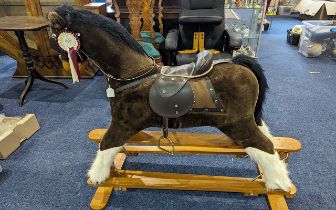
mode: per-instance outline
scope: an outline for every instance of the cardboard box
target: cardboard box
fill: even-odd
[[[21,143],[29,138],[36,132],[40,129],[40,126],[34,114],[27,114],[26,116],[21,118],[5,117],[4,121],[13,120],[17,120],[16,124],[14,128],[7,131],[2,134],[0,134],[0,159],[5,159],[19,147]]]

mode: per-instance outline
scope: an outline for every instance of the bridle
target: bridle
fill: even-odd
[[[106,72],[91,58],[82,50],[81,51],[95,66],[99,68],[99,69],[104,75],[113,80],[121,82],[134,81],[134,80],[142,78],[147,75],[154,70],[154,69],[157,65],[154,58],[148,56],[153,62],[151,66],[142,68],[143,69],[139,69],[139,71],[146,70],[144,69],[149,69],[149,70],[142,74],[129,78],[117,78],[110,74]]]
[[[128,83],[125,85],[129,88],[137,85],[145,81],[147,81],[146,77],[148,74],[150,79],[154,76],[149,74],[158,66],[156,63],[154,58],[150,56],[147,56],[154,62],[149,66],[140,69],[136,71],[139,72],[146,71],[140,75],[132,76],[129,78],[117,78],[103,70],[99,64],[87,54],[84,50],[80,49],[81,43],[79,37],[81,33],[76,33],[68,29],[68,25],[65,28],[56,34],[53,34],[51,37],[55,39],[56,43],[60,49],[68,53],[70,52],[70,49],[74,49],[73,51],[79,56],[81,53],[87,57],[102,73],[106,76],[109,82],[111,79],[122,84]],[[122,88],[122,90],[126,89],[123,84],[121,87],[116,88],[116,92],[119,92]],[[69,13],[66,17],[70,22]],[[63,33],[67,35],[63,35],[61,39],[59,38]],[[77,63],[76,58],[73,62]],[[108,88],[111,88],[110,83]],[[132,85],[129,84],[132,83]],[[69,40],[66,39],[71,39]]]
[[[153,57],[149,56],[148,56],[153,62],[150,66],[139,69],[138,71],[140,71],[148,69],[148,70],[141,74],[130,78],[117,78],[103,70],[99,65],[82,50],[80,52],[84,54],[107,78],[109,82],[110,80],[108,79],[111,79],[115,81],[120,82],[122,83],[127,82],[127,84],[121,86],[115,89],[116,94],[117,93],[127,89],[138,85],[142,83],[154,78],[159,74],[149,75],[158,65]]]

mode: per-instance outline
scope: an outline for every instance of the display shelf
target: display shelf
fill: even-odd
[[[244,1],[237,0],[233,0],[226,3],[224,7],[225,13],[229,13],[234,14],[230,18],[226,18],[226,27],[228,30],[232,30],[238,33],[242,34],[243,43],[241,48],[232,53],[235,55],[244,54],[253,57],[257,57],[258,53],[260,39],[263,28],[262,21],[264,17],[265,11],[266,1],[260,0],[262,1],[252,1],[254,2],[243,0]],[[259,6],[243,6],[246,4],[250,5],[252,3]],[[249,34],[245,37],[244,34]],[[237,4],[242,6],[236,6]]]

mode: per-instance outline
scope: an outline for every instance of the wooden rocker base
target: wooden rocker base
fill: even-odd
[[[181,190],[216,191],[221,192],[235,192],[242,193],[246,196],[257,196],[261,194],[265,194],[269,205],[270,209],[279,209],[284,210],[288,208],[285,198],[293,198],[296,194],[297,190],[294,184],[289,192],[278,190],[268,192],[264,186],[264,179],[261,168],[258,166],[260,177],[256,179],[252,178],[202,175],[139,171],[129,170],[122,170],[122,166],[126,159],[126,155],[120,152],[115,159],[115,166],[119,171],[111,170],[111,176],[105,182],[98,186],[95,194],[90,204],[91,209],[104,209],[106,206],[110,197],[114,190],[125,190],[129,188],[154,189]],[[207,134],[185,133],[170,133],[170,137],[175,145],[175,154],[228,154],[240,157],[246,156],[245,150],[241,147],[234,144],[232,140],[223,134]],[[165,153],[157,147],[157,140],[162,134],[161,132],[151,131],[142,131],[129,139],[126,149],[129,154],[135,155],[139,153]],[[300,142],[292,138],[280,137],[275,137],[271,139],[280,156],[288,161],[289,155],[293,152],[298,152],[301,148]],[[95,142],[99,142],[107,129],[94,129],[89,134],[89,139]],[[90,180],[87,180],[88,185],[93,186]],[[167,150],[171,146],[165,146]]]

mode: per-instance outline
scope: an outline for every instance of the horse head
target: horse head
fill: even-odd
[[[50,22],[50,25],[54,33],[57,33],[65,28],[70,26],[71,19],[70,18],[71,12],[75,10],[74,9],[72,6],[68,5],[64,5],[54,10],[56,11],[53,11],[48,14],[48,18]]]
[[[53,33],[57,35],[59,33],[65,30],[75,34],[79,36],[80,46],[79,52],[92,59],[97,65],[107,73],[117,78],[128,78],[143,72],[138,72],[139,69],[152,65],[152,61],[146,54],[139,43],[135,40],[123,26],[111,19],[101,15],[82,9],[78,9],[68,5],[64,5],[57,8],[53,11],[49,13],[48,18],[50,22]]]

